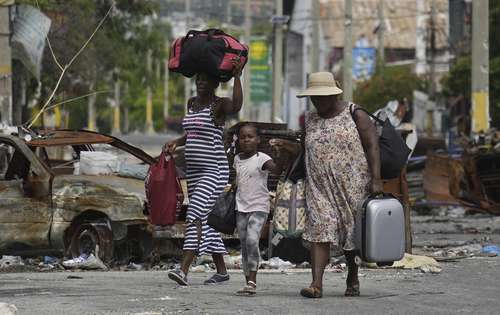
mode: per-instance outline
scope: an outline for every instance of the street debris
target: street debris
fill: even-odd
[[[3,255],[1,259],[0,260],[0,269],[5,269],[17,266],[24,266],[24,264],[23,259],[19,256],[13,256]]]
[[[10,304],[2,302],[0,302],[0,314],[5,315],[14,315],[16,314],[18,309],[17,308],[14,304]]]
[[[87,131],[53,130],[40,130],[32,139],[26,140],[19,137],[0,133],[0,200],[6,198],[12,202],[0,204],[0,208],[3,213],[0,223],[3,227],[0,236],[0,252],[7,254],[20,255],[34,251],[46,254],[57,252],[69,257],[75,257],[83,253],[96,252],[97,245],[100,249],[99,257],[103,262],[124,261],[132,257],[145,257],[149,254],[145,250],[148,240],[148,221],[143,212],[143,203],[145,199],[143,179],[122,177],[117,173],[123,165],[124,157],[146,167],[155,160],[143,151],[111,136]],[[23,214],[22,224],[13,224],[8,219],[19,214]],[[55,265],[49,262],[43,262],[47,265]],[[109,175],[95,175],[104,173]],[[106,151],[94,151],[98,149]]]
[[[260,264],[260,268],[265,269],[276,269],[281,270],[288,269],[296,267],[296,265],[288,261],[283,260],[278,257],[273,257],[267,261],[262,261]]]
[[[437,251],[432,254],[433,257],[446,258],[460,258],[478,256],[482,250],[482,246],[479,244],[470,244],[472,245],[467,245],[456,247],[449,248],[442,250]]]
[[[242,267],[242,256],[240,255],[231,256],[233,255],[226,255],[228,256],[224,256],[224,261],[228,269],[241,269]]]
[[[71,269],[84,269],[93,270],[95,269],[108,270],[107,266],[97,257],[93,254],[88,255],[86,254],[82,254],[75,258],[70,259],[63,261],[62,265],[66,268]]]
[[[149,170],[149,165],[139,164],[134,164],[124,163],[119,167],[118,174],[119,176],[144,180],[147,174],[148,168]]]
[[[121,270],[128,271],[139,271],[144,270],[144,266],[142,264],[138,264],[133,262],[131,262]]]
[[[439,263],[434,258],[426,256],[416,255],[405,253],[405,254],[402,260],[394,262],[392,266],[388,266],[380,267],[373,263],[363,263],[363,265],[369,268],[385,268],[408,269],[416,269],[421,271],[424,273],[441,273],[442,269]]]
[[[481,250],[481,253],[486,255],[492,257],[500,256],[500,246],[498,245],[486,245],[488,246],[484,246]]]

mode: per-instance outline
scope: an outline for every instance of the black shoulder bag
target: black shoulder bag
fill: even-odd
[[[388,118],[384,121],[375,116],[364,109],[360,107],[353,108],[354,104],[350,104],[350,112],[352,117],[355,122],[354,115],[357,110],[361,110],[368,114],[373,120],[376,127],[381,125],[382,129],[382,132],[379,138],[381,173],[381,179],[391,179],[399,177],[401,171],[407,163],[408,157],[411,151],[401,136],[392,125]]]

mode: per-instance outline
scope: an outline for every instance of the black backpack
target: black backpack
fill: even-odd
[[[376,127],[381,125],[382,129],[382,132],[379,138],[381,173],[381,179],[391,179],[399,177],[401,171],[407,163],[408,157],[411,151],[401,136],[392,125],[388,118],[384,121],[375,116],[359,106],[353,109],[353,104],[350,104],[350,113],[354,121],[354,111],[361,110],[368,114],[373,120]]]

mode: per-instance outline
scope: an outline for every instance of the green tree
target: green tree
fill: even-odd
[[[489,33],[489,54],[489,92],[490,114],[492,122],[490,126],[500,128],[500,42],[495,38],[496,32],[500,27],[500,1],[490,1]],[[443,94],[446,96],[455,96],[462,95],[470,100],[471,94],[471,56],[467,55],[459,57],[451,68],[449,74],[443,78]]]
[[[161,97],[163,86],[154,72],[146,76],[146,53],[150,49],[155,63],[162,61],[167,57],[166,43],[171,40],[169,25],[156,17],[159,6],[159,0],[138,1],[120,0],[83,0],[67,1],[45,0],[39,2],[41,9],[53,20],[49,36],[55,54],[62,65],[68,63],[82,45],[90,36],[99,22],[105,15],[111,5],[115,2],[115,7],[91,42],[67,72],[58,91],[56,102],[100,90],[111,90],[116,79],[122,81],[122,92],[127,92],[122,97],[122,106],[128,106],[131,118],[130,125],[138,129],[143,126],[145,119],[145,84],[152,86],[154,95],[155,125],[159,127],[163,125],[161,111],[163,101]],[[41,82],[43,87],[41,100],[45,100],[52,91],[61,71],[53,60],[50,50],[45,49]],[[66,111],[70,112],[69,128],[83,128],[87,123],[87,100],[83,99],[63,106]],[[113,94],[98,94],[96,102],[98,126],[100,130],[106,132],[110,131],[111,113],[107,100]],[[173,78],[170,98],[174,101],[180,80]],[[32,1],[23,1],[28,4],[35,5]]]
[[[447,97],[452,96],[456,96],[463,95],[470,99],[471,91],[471,59],[470,55],[469,55],[458,58],[455,64],[451,68],[448,74],[444,76],[441,82],[442,83],[443,91],[442,90],[443,95]]]
[[[406,98],[410,100],[413,94],[413,90],[420,90],[424,89],[424,82],[414,74],[409,66],[395,66],[393,67],[385,67],[382,72],[381,69],[377,69],[376,73],[368,80],[357,85],[354,95],[354,102],[362,106],[372,112],[384,106],[391,100]]]

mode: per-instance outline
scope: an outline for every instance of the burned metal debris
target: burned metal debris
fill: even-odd
[[[76,171],[81,151],[93,151],[93,145],[107,144],[116,150],[128,153],[146,165],[152,163],[154,159],[141,150],[125,143],[116,138],[102,134],[84,131],[42,131],[34,138],[22,139],[16,136],[0,134],[0,147],[7,165],[2,165],[0,176],[0,197],[2,201],[0,205],[0,254],[18,254],[27,253],[34,254],[54,252],[72,257],[93,253],[107,263],[121,258],[125,255],[134,256],[143,255],[147,250],[147,246],[139,243],[151,241],[151,234],[148,230],[147,218],[143,214],[144,188],[142,179],[125,178],[114,174],[107,176],[80,175]],[[47,150],[54,147],[64,147],[72,152],[68,160],[52,158]]]
[[[464,149],[462,153],[454,155],[433,153],[427,155],[424,173],[424,188],[426,201],[432,205],[462,205],[470,209],[496,214],[500,214],[500,132],[491,130],[490,134],[480,135],[475,139],[462,138],[459,142]]]

